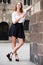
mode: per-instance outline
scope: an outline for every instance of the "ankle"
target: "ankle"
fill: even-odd
[[[14,54],[15,55],[19,55],[16,53],[12,53],[12,56]]]
[[[13,55],[15,53],[13,52],[9,52]]]

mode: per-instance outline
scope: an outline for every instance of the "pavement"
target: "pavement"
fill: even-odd
[[[0,43],[0,65],[37,65],[31,62],[30,61],[30,44],[28,43],[24,43],[24,44],[18,51],[18,53],[20,61],[18,62],[15,61],[15,59],[14,55],[12,59],[14,60],[11,62],[7,59],[6,54],[10,52],[12,50],[11,43]],[[17,44],[18,44],[18,43],[17,42]]]

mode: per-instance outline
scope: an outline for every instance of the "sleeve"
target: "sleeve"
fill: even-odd
[[[12,22],[14,23],[16,19],[16,17],[15,13],[12,13]]]

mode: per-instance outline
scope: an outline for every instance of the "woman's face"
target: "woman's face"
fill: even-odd
[[[21,4],[19,3],[17,3],[17,9],[20,10],[21,6]]]

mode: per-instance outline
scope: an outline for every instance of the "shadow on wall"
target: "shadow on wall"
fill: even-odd
[[[24,30],[28,31],[27,30],[29,31],[29,20],[25,20],[24,25]]]

